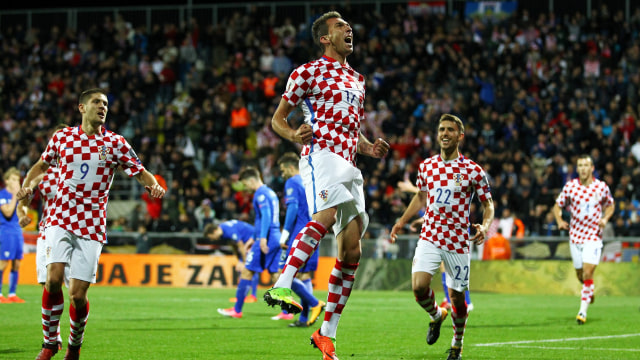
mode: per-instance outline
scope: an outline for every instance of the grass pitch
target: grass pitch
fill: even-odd
[[[321,319],[311,328],[287,328],[288,322],[270,320],[278,311],[262,302],[245,304],[242,319],[223,318],[215,309],[233,306],[227,299],[235,295],[235,290],[166,288],[105,287],[93,286],[89,292],[91,310],[81,359],[233,359],[321,359],[320,352],[309,345],[309,336],[321,324]],[[596,302],[590,307],[588,321],[583,327],[576,324],[575,318],[579,305],[579,296],[514,295],[471,293],[475,308],[467,323],[463,359],[640,359],[640,297],[596,296]],[[342,359],[446,359],[452,335],[450,317],[445,321],[439,341],[430,347],[424,342],[429,318],[416,304],[410,292],[378,291],[353,291],[338,330],[337,354]],[[18,294],[28,302],[24,304],[0,304],[0,359],[34,359],[41,345],[40,305],[41,287],[20,285]],[[60,329],[64,340],[68,335],[68,300],[66,301]],[[316,292],[319,298],[324,299],[327,292]],[[53,358],[62,360],[63,352]],[[440,300],[443,295],[441,291],[436,293]]]

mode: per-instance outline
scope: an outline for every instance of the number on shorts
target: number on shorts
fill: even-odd
[[[468,281],[469,270],[469,266],[459,267],[461,266],[455,266],[456,273],[455,275],[455,279],[458,280]],[[461,278],[461,274],[462,275],[464,274],[463,278]]]

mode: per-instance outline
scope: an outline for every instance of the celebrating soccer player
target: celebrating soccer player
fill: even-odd
[[[311,341],[323,354],[324,359],[336,359],[334,342],[340,317],[350,295],[361,254],[361,239],[368,225],[368,218],[365,206],[362,174],[355,164],[356,153],[378,158],[385,157],[389,148],[388,143],[378,137],[372,144],[359,130],[364,119],[365,79],[348,64],[346,59],[354,50],[353,30],[338,12],[332,11],[321,15],[312,25],[312,35],[315,43],[322,48],[324,53],[322,57],[296,68],[289,77],[286,89],[272,118],[272,124],[275,131],[285,139],[303,145],[300,164],[300,171],[313,219],[296,235],[293,246],[281,275],[272,289],[268,290],[264,297],[269,306],[279,305],[285,310],[296,313],[301,311],[301,306],[292,298],[291,285],[296,274],[315,250],[329,228],[333,227],[338,244],[338,256],[329,281],[329,291],[323,325],[312,336]],[[296,106],[301,106],[305,116],[305,123],[296,129],[292,128],[286,119]]]
[[[448,311],[437,305],[434,291],[430,287],[433,276],[443,261],[446,272],[446,279],[452,304],[452,316],[454,333],[448,359],[453,360],[461,358],[463,339],[468,313],[464,292],[469,288],[470,262],[469,246],[471,241],[481,243],[485,240],[487,231],[494,217],[494,207],[486,174],[480,166],[462,155],[459,150],[459,143],[464,139],[464,125],[458,117],[445,113],[439,120],[437,138],[441,149],[440,153],[424,160],[420,165],[416,184],[419,191],[412,199],[406,210],[393,227],[390,236],[394,242],[398,233],[426,203],[426,212],[412,266],[412,286],[416,301],[429,315],[431,319],[426,340],[430,346],[438,340],[442,323],[448,315]],[[477,195],[483,206],[483,215],[482,224],[473,224],[476,233],[470,238],[468,213],[473,196]]]

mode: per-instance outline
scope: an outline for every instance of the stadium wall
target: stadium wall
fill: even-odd
[[[236,287],[238,276],[234,269],[238,258],[232,256],[129,254],[102,254],[100,259],[96,285],[103,286],[199,287],[210,288]],[[571,261],[539,260],[516,260],[512,261],[472,261],[471,284],[471,291],[519,294],[576,294],[579,290]],[[360,290],[411,290],[411,260],[362,259],[354,288]],[[636,262],[613,263],[607,262],[599,264],[595,275],[596,291],[598,295],[640,295],[640,263]],[[328,277],[336,260],[331,257],[320,257],[318,270],[314,278],[314,289],[327,290]],[[35,254],[29,253],[24,256],[21,268],[20,284],[37,284],[35,266]],[[269,275],[263,272],[260,285],[263,289],[271,286]],[[441,291],[440,277],[436,275],[432,284],[436,291]]]

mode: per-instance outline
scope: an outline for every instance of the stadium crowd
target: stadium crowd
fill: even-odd
[[[384,137],[391,145],[390,155],[381,163],[361,157],[357,165],[363,169],[370,220],[389,228],[411,198],[397,187],[398,181],[415,181],[418,162],[438,152],[434,137],[437,118],[444,112],[456,114],[465,121],[466,133],[461,150],[480,164],[490,176],[498,217],[506,208],[524,223],[525,235],[558,235],[548,215],[561,186],[576,174],[572,164],[577,155],[588,152],[593,158],[597,173],[613,190],[616,203],[613,228],[616,236],[640,236],[640,34],[640,7],[627,22],[622,12],[610,13],[605,4],[588,18],[579,12],[559,18],[552,13],[531,17],[525,8],[502,20],[467,19],[457,15],[409,13],[405,3],[390,14],[352,11],[349,7],[338,9],[354,28],[356,49],[348,62],[367,78],[366,121],[362,127],[368,138]],[[193,21],[183,24],[135,25],[120,15],[84,29],[10,27],[0,34],[0,170],[16,165],[24,174],[44,149],[51,129],[58,123],[77,124],[77,103],[80,90],[99,86],[109,91],[108,127],[126,137],[148,169],[167,180],[168,192],[162,204],[148,204],[153,211],[131,221],[115,221],[112,227],[136,230],[141,221],[149,231],[198,231],[215,219],[248,219],[252,199],[236,187],[241,166],[258,165],[268,185],[281,192],[284,182],[275,163],[281,153],[298,150],[271,131],[270,120],[291,69],[321,54],[311,42],[308,19],[264,17],[251,6],[214,26]],[[291,121],[302,119],[299,113]]]

